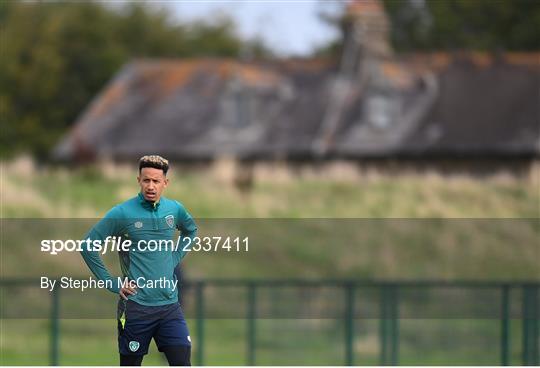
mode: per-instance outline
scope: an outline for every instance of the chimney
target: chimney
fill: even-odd
[[[343,20],[345,29],[353,33],[353,40],[361,47],[363,51],[371,56],[380,57],[386,57],[391,55],[391,49],[389,41],[390,23],[380,0],[353,0],[347,6],[345,15]]]
[[[351,95],[354,91],[363,93],[367,99],[369,94],[385,94],[389,89],[387,81],[380,69],[381,60],[390,56],[391,52],[389,37],[390,25],[383,6],[379,0],[352,0],[347,3],[343,14],[338,20],[343,32],[343,48],[339,71],[330,87],[329,96],[326,108],[319,131],[312,145],[312,150],[316,157],[322,157],[331,149],[340,125],[344,119],[344,114],[350,107]],[[378,103],[381,99],[373,100]]]
[[[391,56],[392,52],[389,40],[390,27],[390,23],[383,6],[381,0],[351,0],[346,6],[344,14],[341,19],[341,24],[344,40],[344,45],[342,62],[341,67],[343,73],[349,75],[357,74],[362,66],[361,63],[363,59],[381,59]]]

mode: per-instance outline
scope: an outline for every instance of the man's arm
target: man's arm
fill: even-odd
[[[181,232],[180,237],[180,241],[178,245],[178,249],[173,252],[173,261],[175,266],[179,264],[182,259],[184,258],[187,252],[182,251],[187,244],[190,249],[192,245],[193,240],[196,236],[198,230],[195,222],[192,217],[189,213],[181,204],[177,202],[179,206],[178,220],[177,225],[177,229]]]
[[[105,240],[108,236],[114,236],[120,234],[120,209],[115,207],[106,214],[104,218],[99,221],[88,233],[85,237],[85,239],[90,239],[90,245],[93,241],[97,240],[101,241],[101,245],[104,246]],[[97,279],[107,282],[107,284],[111,283],[113,286],[106,288],[110,291],[119,294],[119,289],[117,280],[112,278],[104,264],[98,252],[83,246],[82,248],[81,255],[88,266]]]

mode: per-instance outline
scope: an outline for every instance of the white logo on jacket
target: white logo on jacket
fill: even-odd
[[[174,224],[175,220],[173,215],[167,215],[165,218],[167,224],[170,228],[174,228]]]

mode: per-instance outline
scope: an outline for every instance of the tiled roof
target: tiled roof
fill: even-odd
[[[244,158],[310,158],[320,156],[313,144],[321,139],[321,125],[336,88],[337,66],[330,60],[291,60],[268,62],[245,62],[217,59],[191,60],[140,60],[128,63],[94,100],[76,122],[70,132],[55,150],[55,157],[70,160],[93,158],[104,155],[119,159],[137,157],[149,153],[159,153],[176,160],[209,159],[221,154],[229,154]],[[329,157],[348,157],[416,155],[540,155],[540,54],[504,54],[498,57],[478,53],[453,55],[441,54],[411,55],[377,63],[377,70],[384,83],[373,84],[368,81],[352,81],[344,94],[338,124],[329,132],[323,132],[326,148],[322,155]]]

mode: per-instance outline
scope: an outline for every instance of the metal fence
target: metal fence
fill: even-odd
[[[496,282],[478,282],[410,281],[403,282],[336,280],[260,280],[256,281],[236,280],[198,280],[183,283],[182,303],[188,316],[193,316],[194,364],[204,365],[207,357],[206,349],[208,337],[206,324],[228,305],[233,304],[223,300],[220,291],[236,289],[242,293],[242,297],[232,296],[235,305],[229,317],[245,321],[245,365],[261,364],[258,358],[258,345],[261,338],[263,321],[274,318],[333,319],[340,326],[337,344],[341,357],[335,364],[354,365],[363,364],[362,355],[354,345],[357,338],[357,326],[367,320],[377,321],[376,333],[378,337],[378,365],[399,365],[401,347],[404,341],[401,331],[402,324],[411,319],[486,319],[494,322],[497,326],[488,334],[495,335],[498,342],[498,361],[502,365],[520,364],[527,365],[540,365],[540,305],[539,301],[540,283]],[[61,305],[63,292],[58,288],[50,294],[50,365],[58,365],[60,361],[59,339],[61,335],[60,321],[63,316]],[[37,280],[7,279],[0,281],[0,288],[36,288]],[[323,300],[319,307],[323,312],[305,312],[310,302],[314,304],[316,300]],[[519,362],[512,358],[511,351],[520,348]],[[288,302],[281,311],[276,311],[276,304]],[[459,308],[458,312],[448,304],[452,299]],[[437,298],[441,299],[438,306],[429,306]],[[326,290],[329,294],[319,299],[322,290]],[[298,302],[292,301],[290,295],[298,296]],[[296,315],[295,308],[305,314]],[[227,312],[222,312],[222,316],[227,316]]]

